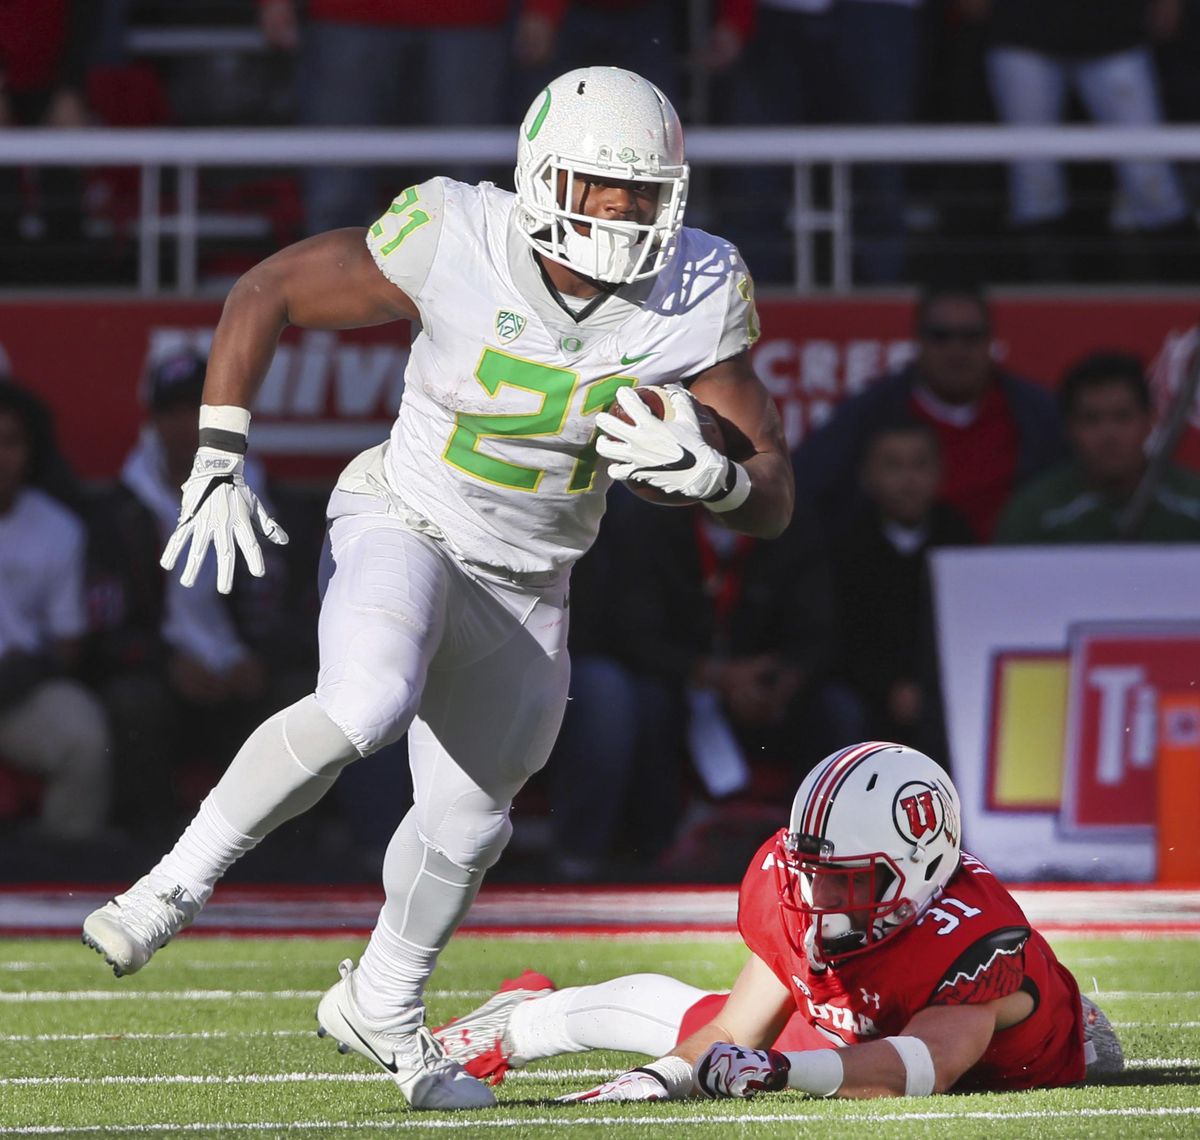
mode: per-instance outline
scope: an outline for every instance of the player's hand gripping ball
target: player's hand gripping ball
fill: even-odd
[[[715,412],[688,394],[677,384],[666,390],[652,387],[621,389],[607,413],[598,419],[602,435],[596,449],[603,457],[621,460],[610,467],[611,473],[642,499],[661,505],[682,506],[693,505],[698,497],[680,491],[662,489],[661,482],[679,483],[696,464],[706,461],[723,469],[727,449],[725,434]],[[681,399],[686,401],[695,421],[695,427],[679,409]]]
[[[754,1050],[723,1042],[713,1044],[697,1064],[695,1072],[695,1085],[707,1096],[717,1098],[751,1098],[760,1092],[779,1091],[786,1088],[790,1064],[785,1054],[775,1050]]]

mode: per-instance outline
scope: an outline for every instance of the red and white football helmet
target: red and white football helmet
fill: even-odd
[[[791,945],[818,966],[873,949],[917,920],[958,868],[960,856],[960,800],[948,774],[929,757],[909,747],[885,742],[866,742],[829,755],[806,776],[794,799],[788,828],[781,831],[775,855],[781,914]]]
[[[517,225],[523,237],[536,251],[597,281],[625,284],[656,276],[671,258],[683,218],[689,174],[680,122],[672,105],[655,85],[630,71],[612,67],[590,67],[571,71],[552,81],[532,103],[520,127],[515,175]],[[571,211],[574,180],[588,176],[652,184],[659,186],[658,209],[652,224],[598,219]]]

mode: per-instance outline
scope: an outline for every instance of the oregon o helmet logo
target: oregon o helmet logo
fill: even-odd
[[[930,784],[915,782],[909,782],[901,787],[896,795],[893,806],[893,818],[897,832],[908,842],[925,844],[940,834],[945,825],[945,803],[939,790]]]

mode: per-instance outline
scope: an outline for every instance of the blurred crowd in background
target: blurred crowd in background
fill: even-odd
[[[576,567],[570,600],[573,682],[564,727],[549,765],[516,800],[516,840],[498,873],[572,880],[735,877],[808,768],[846,741],[877,738],[909,742],[946,763],[926,556],[935,548],[988,543],[1193,542],[1200,540],[1200,475],[1168,465],[1147,501],[1134,496],[1145,475],[1153,414],[1142,360],[1101,351],[1076,361],[1053,389],[995,363],[989,299],[974,286],[927,287],[913,311],[916,358],[849,397],[794,451],[798,510],[784,537],[767,543],[724,530],[705,509],[655,507],[614,486],[598,543]],[[114,874],[170,841],[254,725],[314,686],[324,496],[268,484],[251,448],[246,476],[293,538],[287,548],[268,547],[264,579],[239,570],[231,596],[217,594],[212,557],[194,588],[185,590],[157,561],[178,516],[181,484],[195,451],[205,359],[189,349],[163,356],[145,379],[145,423],[113,486],[80,486],[59,447],[45,403],[12,379],[0,382],[0,820],[5,872],[16,876]],[[315,816],[295,824],[296,843],[247,861],[246,876],[361,879],[374,868],[410,797],[403,741],[349,767]]]
[[[506,126],[515,123],[549,77],[581,64],[610,61],[647,75],[673,99],[687,124],[775,126],[1098,122],[1131,126],[1200,121],[1200,0],[438,0],[7,0],[0,8],[0,127],[345,126]],[[1072,164],[1032,159],[1011,165],[863,165],[854,172],[855,281],[863,285],[906,283],[940,274],[948,260],[968,257],[987,280],[1159,281],[1184,279],[1199,248],[1194,217],[1197,169],[1163,162]],[[372,221],[401,186],[439,172],[511,186],[511,166],[416,169],[205,170],[201,180],[201,280],[217,288],[262,255],[308,232]],[[0,283],[129,282],[136,257],[137,169],[0,168]],[[704,167],[694,179],[688,220],[739,242],[761,285],[793,281],[789,167]],[[816,207],[828,204],[829,185],[818,182]]]
[[[1200,478],[1168,466],[1152,499],[1135,504],[1153,419],[1143,360],[1100,351],[1058,377],[1017,377],[995,363],[988,298],[973,286],[927,287],[914,311],[915,361],[848,398],[795,452],[798,510],[785,537],[769,544],[725,531],[703,510],[653,507],[614,487],[599,542],[577,568],[571,598],[574,681],[563,731],[549,766],[516,801],[516,841],[496,873],[568,879],[736,877],[808,767],[845,742],[874,737],[908,742],[946,761],[927,575],[928,551],[958,544],[1200,540]],[[10,0],[0,5],[0,126],[512,126],[550,76],[587,62],[617,62],[659,83],[690,124],[735,125],[1200,121],[1200,0],[438,0]],[[253,461],[246,475],[293,538],[286,549],[269,548],[266,578],[239,573],[229,598],[204,577],[189,591],[158,567],[194,450],[205,359],[191,351],[161,358],[144,383],[145,424],[114,485],[85,487],[72,473],[81,460],[58,449],[48,408],[16,379],[0,379],[0,867],[15,877],[87,877],[92,852],[105,879],[135,870],[175,835],[253,725],[313,687],[324,496],[267,481]],[[1071,166],[1031,161],[1000,167],[865,167],[855,172],[856,282],[910,286],[963,264],[988,281],[1185,281],[1200,249],[1193,215],[1197,170],[1153,162]],[[137,170],[0,167],[0,285],[127,284],[136,254]],[[201,184],[202,280],[215,289],[272,250],[311,231],[370,222],[405,182],[442,172],[511,184],[511,170],[346,169],[206,171]],[[316,816],[239,872],[267,877],[372,876],[409,795],[403,742],[348,768]],[[725,167],[697,172],[687,220],[737,240],[760,284],[793,280],[790,171]]]

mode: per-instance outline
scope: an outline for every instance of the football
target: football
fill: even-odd
[[[723,454],[731,454],[726,427],[745,441],[739,430],[706,405],[696,402],[696,413],[704,441]],[[676,506],[693,506],[696,500],[678,494],[665,492],[645,483],[631,479],[624,482],[624,486],[643,500],[659,505]],[[660,420],[673,418],[674,410],[668,399],[653,387],[632,389],[655,417]],[[623,422],[632,423],[632,419],[617,400],[608,409],[610,413]]]

